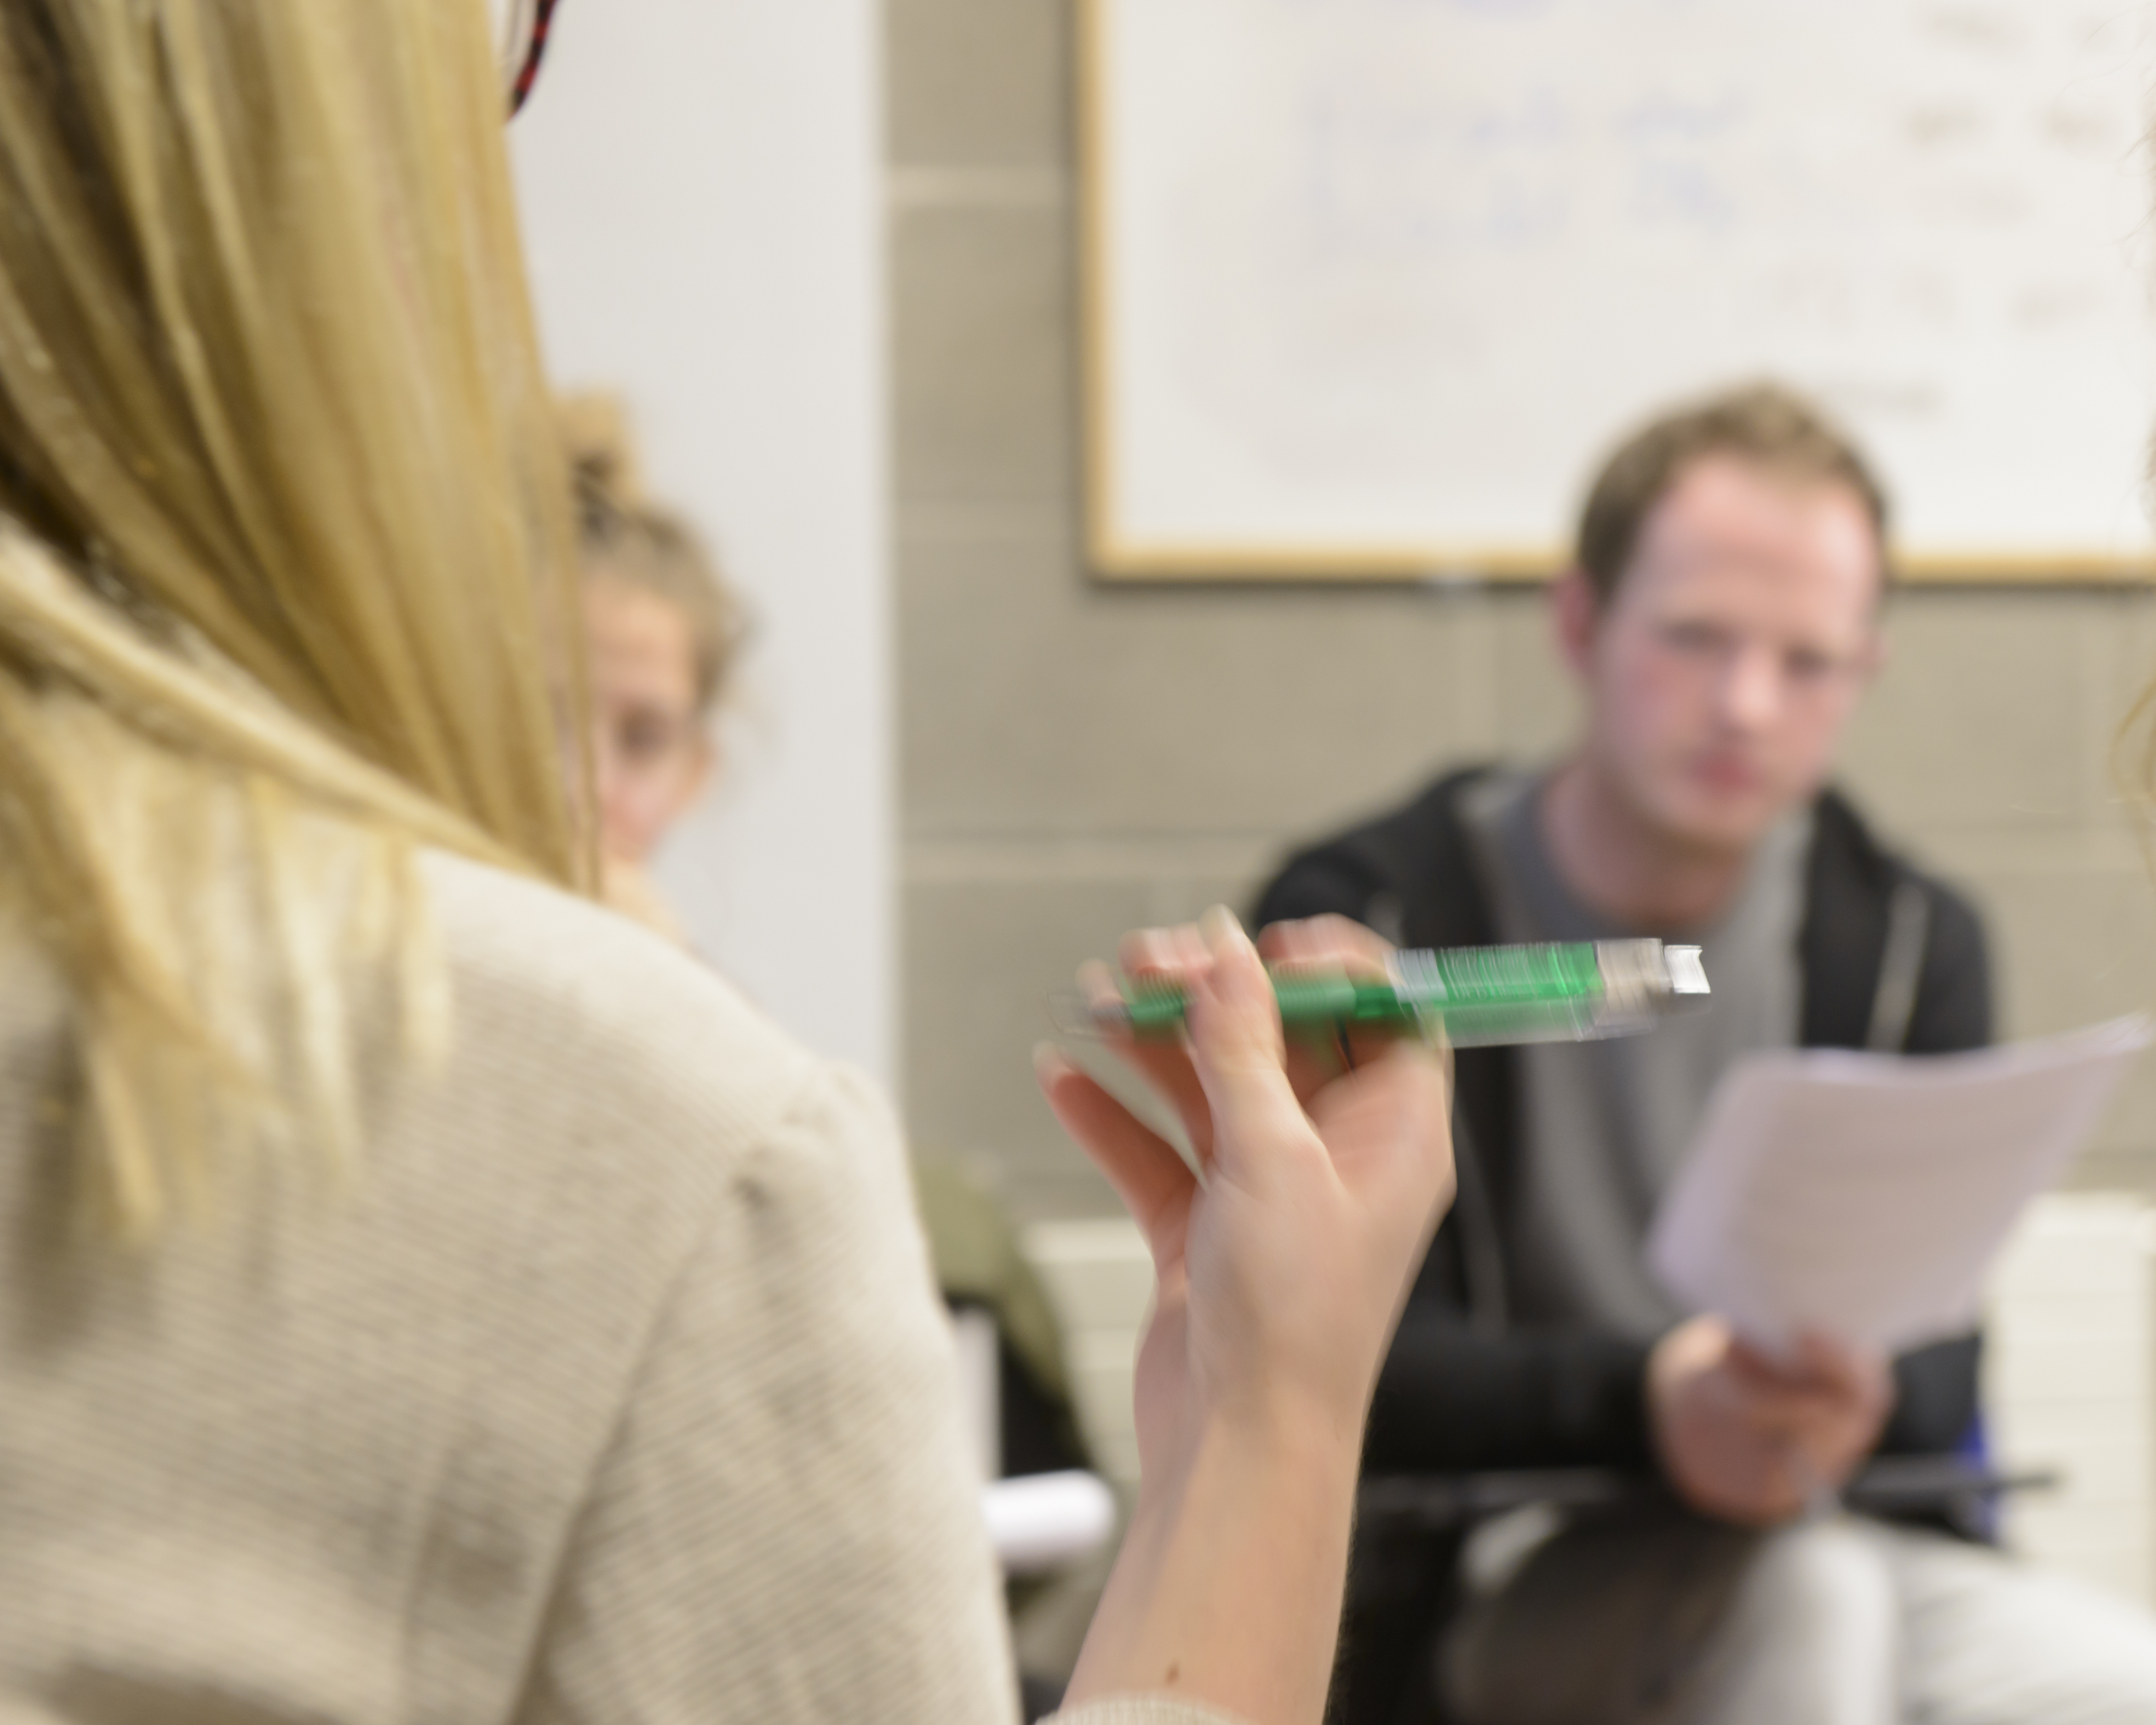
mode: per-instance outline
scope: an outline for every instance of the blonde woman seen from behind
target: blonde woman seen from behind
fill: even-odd
[[[561,745],[583,734],[572,519],[525,300],[501,133],[501,78],[483,0],[295,6],[272,0],[11,0],[0,20],[0,891],[8,952],[0,1003],[0,1716],[14,1720],[1008,1719],[1013,1705],[997,1595],[955,1414],[953,1375],[886,1107],[865,1084],[798,1048],[699,966],[576,896],[588,877]],[[1194,1045],[1148,1057],[1210,1161],[1205,1185],[1086,1079],[1047,1060],[1050,1099],[1138,1212],[1162,1271],[1139,1384],[1145,1485],[1072,1697],[1096,1717],[1164,1722],[1204,1705],[1265,1722],[1319,1717],[1337,1616],[1360,1425],[1385,1335],[1448,1178],[1443,1076],[1419,1050],[1378,1050],[1339,1081],[1289,1060],[1255,950],[1227,922],[1132,942],[1126,962],[1187,978]],[[1301,953],[1353,953],[1346,934],[1317,927],[1274,934]]]

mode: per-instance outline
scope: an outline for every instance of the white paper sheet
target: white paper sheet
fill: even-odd
[[[2056,1038],[1959,1055],[1910,1059],[1833,1050],[1781,1051],[1751,1056],[1733,1067],[1716,1090],[1691,1156],[1659,1212],[1648,1250],[1656,1274],[1677,1299],[1695,1311],[1718,1312],[1763,1347],[1780,1348],[1809,1328],[1897,1352],[1966,1329],[1977,1315],[1985,1270],[2024,1204],[2056,1180],[2094,1129],[2128,1068],[2149,1045],[2156,1024],[2135,1016]]]

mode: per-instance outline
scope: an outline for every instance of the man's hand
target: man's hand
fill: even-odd
[[[1684,1500],[1704,1513],[1745,1525],[1769,1526],[1799,1515],[1820,1491],[1841,1487],[1875,1445],[1892,1408],[1895,1387],[1885,1358],[1815,1335],[1801,1338],[1789,1359],[1773,1359],[1737,1338],[1722,1319],[1702,1316],[1665,1335],[1650,1356],[1647,1373],[1648,1410],[1656,1446],[1671,1483]]]

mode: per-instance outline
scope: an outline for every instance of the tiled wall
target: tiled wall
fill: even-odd
[[[1992,1451],[2005,1470],[2053,1475],[2052,1488],[2011,1495],[2003,1505],[2002,1533],[2008,1548],[2149,1605],[2156,1606],[2156,1477],[2148,1464],[2156,1443],[2156,1217],[2145,1201],[2115,1194],[2079,1194],[2043,1199],[2022,1222],[1994,1272],[1986,1333],[1984,1399]]]
[[[903,1089],[916,1142],[994,1174],[1024,1215],[1087,1214],[1112,1204],[1034,1096],[1027,1054],[1045,1029],[1045,995],[1127,927],[1243,902],[1287,843],[1396,798],[1446,761],[1544,750],[1566,734],[1572,699],[1546,644],[1539,598],[1501,590],[1111,588],[1088,580],[1081,547],[1068,0],[887,0],[903,946]],[[2106,757],[2115,723],[2156,658],[2156,608],[2145,595],[2068,590],[1913,591],[1894,603],[1892,665],[1851,739],[1845,776],[1864,802],[1917,855],[1971,887],[1992,916],[2010,1034],[2053,1030],[2156,999],[2156,891],[2107,785]],[[2083,1184],[2156,1186],[2156,1062],[2152,1062],[2076,1177]]]

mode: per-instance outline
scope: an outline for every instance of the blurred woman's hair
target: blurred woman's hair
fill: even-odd
[[[707,715],[724,693],[748,633],[747,608],[725,578],[701,536],[685,518],[648,497],[624,409],[618,397],[590,391],[567,395],[560,402],[557,416],[570,465],[578,529],[580,559],[585,580],[616,580],[665,601],[684,620],[693,660],[698,711]]]
[[[73,1001],[81,1183],[113,1228],[140,1235],[204,1178],[218,1146],[318,1143],[348,1155],[360,1141],[363,1024],[392,1023],[405,1050],[439,1045],[446,1010],[412,865],[414,846],[430,844],[570,884],[587,876],[562,752],[581,750],[569,509],[521,272],[503,136],[504,100],[482,1],[8,0],[0,17],[0,903],[57,967]]]

